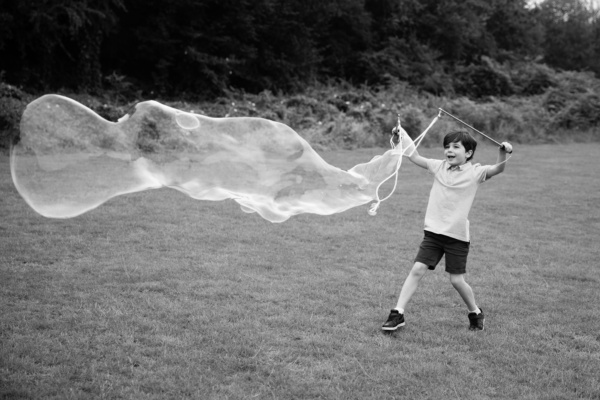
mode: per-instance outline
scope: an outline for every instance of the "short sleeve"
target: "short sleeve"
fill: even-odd
[[[473,169],[475,177],[475,179],[478,183],[482,183],[486,181],[487,177],[488,166],[483,166],[480,164],[475,164],[474,166],[473,164]]]
[[[427,159],[427,168],[430,173],[434,174],[437,172],[444,162],[444,160],[431,159]]]

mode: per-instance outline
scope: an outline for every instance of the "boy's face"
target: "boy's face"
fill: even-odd
[[[456,166],[464,164],[467,162],[467,158],[471,157],[473,153],[472,150],[466,151],[461,141],[456,142],[451,142],[445,147],[444,152],[446,159],[451,166]]]

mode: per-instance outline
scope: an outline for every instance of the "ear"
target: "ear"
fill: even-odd
[[[474,153],[473,150],[470,150],[466,152],[465,155],[467,159],[471,158],[472,157]]]

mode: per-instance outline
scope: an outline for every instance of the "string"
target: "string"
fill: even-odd
[[[440,116],[440,112],[438,115],[433,119],[429,125],[413,142],[413,143],[406,148],[404,148],[403,137],[400,137],[398,144],[400,147],[399,152],[401,155],[396,165],[395,172],[382,181],[376,188],[376,202],[372,204],[368,212],[372,216],[376,216],[380,203],[392,196],[396,189],[398,180],[398,173],[401,165],[402,157],[412,145],[413,149],[408,157],[412,156],[421,142],[432,126],[436,123]],[[395,177],[394,181],[394,185],[390,193],[384,198],[380,200],[379,193],[379,189],[383,183],[392,178]],[[396,145],[391,137],[390,142],[392,149],[396,149]]]
[[[508,156],[504,161],[494,164],[494,166],[498,166],[503,164],[507,162],[512,156],[512,153],[508,153]]]

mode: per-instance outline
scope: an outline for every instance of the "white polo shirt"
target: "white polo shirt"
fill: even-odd
[[[488,167],[468,162],[460,166],[452,168],[446,160],[427,159],[428,171],[434,175],[434,180],[431,190],[425,218],[425,230],[457,239],[466,242],[470,242],[468,215],[475,197],[479,185],[485,181]]]

